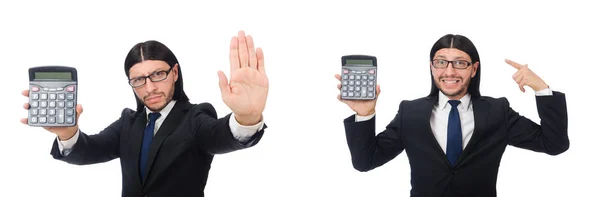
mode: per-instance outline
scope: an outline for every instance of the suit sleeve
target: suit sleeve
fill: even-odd
[[[527,118],[520,115],[511,108],[506,98],[503,99],[505,104],[509,136],[509,144],[513,146],[530,150],[537,152],[542,152],[551,155],[558,155],[568,150],[570,144],[567,132],[567,128],[568,122],[565,96],[562,92],[553,91],[551,96],[536,96],[537,110],[541,121],[539,125]]]
[[[402,102],[394,119],[386,126],[385,130],[376,135],[375,132],[376,131],[375,124],[376,116],[368,120],[357,122],[354,114],[344,120],[345,131],[348,145],[350,150],[353,167],[357,170],[363,172],[371,170],[380,166],[386,163],[401,153],[404,149],[402,141],[401,120],[402,122]]]
[[[210,154],[222,154],[231,152],[251,147],[257,144],[261,139],[265,129],[268,127],[264,123],[261,129],[258,131],[245,142],[243,143],[236,139],[232,133],[229,121],[231,117],[232,113],[230,113],[222,118],[218,118],[215,108],[210,103],[202,103],[193,107],[191,118],[193,134],[199,143],[199,147]]]
[[[82,165],[101,163],[109,161],[119,157],[120,130],[121,130],[124,118],[134,111],[128,109],[124,109],[120,118],[112,123],[98,134],[88,135],[80,131],[77,141],[74,145],[69,154],[65,156],[60,152],[57,141],[55,139],[51,152],[53,158],[64,161],[71,164]]]

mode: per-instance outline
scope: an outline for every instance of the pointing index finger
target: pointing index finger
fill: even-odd
[[[508,59],[505,59],[505,62],[510,65],[516,69],[521,69],[523,66],[524,68],[524,66],[513,61]]]

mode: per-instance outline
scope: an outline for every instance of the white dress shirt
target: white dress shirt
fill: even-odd
[[[240,143],[244,143],[248,141],[256,132],[263,128],[264,124],[263,120],[256,124],[255,125],[247,126],[242,125],[235,120],[234,114],[230,115],[229,123],[230,129],[233,135]],[[78,130],[74,136],[67,140],[62,141],[57,138],[58,143],[58,147],[61,153],[65,156],[69,154],[77,141],[79,134],[80,130]],[[160,112],[161,116],[157,119],[155,123],[154,134],[156,134],[162,124],[172,109],[176,102],[175,100],[171,100]],[[146,107],[146,115],[152,112]]]
[[[449,98],[440,91],[438,95],[439,95],[438,103],[433,107],[432,114],[430,118],[430,124],[433,134],[443,151],[446,152],[448,119],[451,108],[448,102]],[[460,99],[461,103],[457,106],[461,122],[462,138],[463,143],[462,148],[464,149],[468,143],[473,133],[475,124],[472,104],[471,99],[471,95],[468,93]],[[552,96],[552,91],[548,88],[546,89],[535,92],[536,96]],[[356,122],[370,120],[376,113],[366,116],[360,116],[356,114],[355,118]]]

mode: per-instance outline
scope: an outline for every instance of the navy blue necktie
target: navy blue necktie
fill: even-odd
[[[448,102],[452,107],[449,115],[447,133],[447,139],[446,154],[449,161],[452,166],[455,166],[456,162],[458,159],[462,151],[462,138],[461,123],[459,114],[457,106],[461,102],[458,100],[449,100]]]
[[[151,113],[147,116],[149,121],[144,131],[144,133],[141,150],[140,161],[139,166],[140,164],[140,172],[142,180],[144,179],[145,175],[144,173],[145,171],[150,145],[152,141],[154,134],[155,123],[158,118],[159,118],[161,114],[159,113]]]

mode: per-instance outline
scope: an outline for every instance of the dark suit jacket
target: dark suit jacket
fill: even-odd
[[[219,119],[213,106],[207,102],[195,105],[188,102],[178,101],[164,121],[154,137],[149,151],[148,166],[145,180],[140,180],[139,161],[143,132],[147,122],[146,111],[136,112],[130,109],[124,109],[120,118],[96,135],[87,135],[81,132],[77,142],[70,153],[66,156],[62,157],[55,140],[51,153],[54,158],[73,164],[82,165],[106,162],[120,157],[122,173],[122,197],[137,197],[146,196],[151,197],[204,196],[203,192],[214,154],[219,154],[231,152],[253,146],[258,143],[262,136],[266,125],[254,135],[252,139],[245,144],[241,144],[233,137],[228,122],[231,114]]]
[[[538,113],[541,120],[541,126],[512,110],[506,98],[493,98],[484,96],[472,99],[474,112],[475,126],[473,135],[459,158],[455,167],[451,166],[444,153],[433,135],[430,124],[430,118],[433,107],[437,102],[437,98],[426,97],[410,101],[401,101],[396,117],[386,126],[384,131],[375,136],[375,118],[361,122],[355,122],[354,115],[344,120],[348,144],[354,168],[360,171],[368,171],[380,166],[394,158],[405,150],[410,163],[411,171],[411,197],[469,197],[473,196],[484,197],[495,197],[497,175],[500,161],[507,145],[555,155],[562,153],[569,148],[569,140],[567,134],[567,113],[565,97],[563,93],[554,91],[552,96],[536,96]]]

